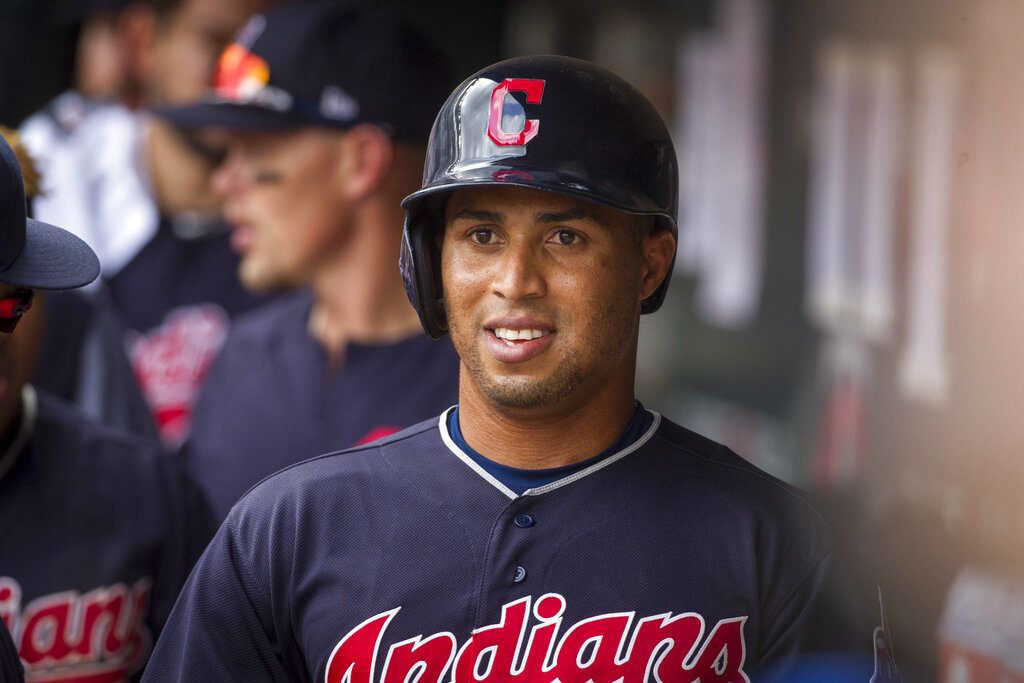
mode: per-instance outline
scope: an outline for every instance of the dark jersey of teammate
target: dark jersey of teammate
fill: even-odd
[[[222,351],[212,369],[196,408],[193,430],[180,455],[207,494],[214,512],[220,520],[244,492],[268,474],[315,455],[371,441],[437,414],[457,401],[459,359],[448,340],[434,341],[420,334],[392,344],[366,345],[351,343],[346,348],[340,369],[331,372],[324,349],[306,330],[313,297],[305,291],[284,297],[237,320]]]
[[[107,291],[101,301],[90,301],[75,293],[55,293],[36,380],[39,386],[77,404],[106,423],[138,430],[134,416],[126,422],[121,405],[134,399],[141,389],[161,435],[169,445],[178,446],[188,431],[193,406],[208,370],[226,338],[229,320],[265,301],[245,291],[237,277],[238,256],[231,251],[226,232],[190,237],[179,236],[169,221],[164,220],[154,237],[120,271],[104,281]],[[108,339],[103,316],[111,313],[122,328],[119,340]],[[126,350],[137,387],[130,386],[117,364]],[[98,392],[105,408],[94,413],[90,389],[99,382],[104,383],[104,390]],[[102,348],[102,343],[118,345],[116,349]],[[96,346],[104,353],[97,363]]]
[[[237,315],[250,310],[263,301],[247,291],[237,278],[238,256],[230,250],[228,232],[182,238],[165,219],[157,233],[127,265],[106,281],[116,308],[121,314],[129,331],[126,347],[137,379],[155,417],[162,436],[168,444],[180,445],[191,425],[192,409],[206,375],[227,335],[228,322]]]
[[[36,388],[74,404],[79,412],[105,425],[152,439],[158,436],[156,421],[143,395],[125,348],[126,328],[121,316],[115,307],[106,288],[100,287],[86,294],[78,290],[46,292],[46,329],[40,354],[42,362],[38,363],[31,381]]]
[[[214,302],[230,316],[246,312],[264,300],[243,288],[237,274],[239,258],[230,248],[228,231],[224,230],[188,237],[180,236],[170,221],[164,219],[157,233],[132,260],[112,277],[106,279],[114,300],[130,328],[136,330],[151,330],[165,323],[169,311]]]
[[[568,477],[517,496],[455,446],[442,415],[375,444],[310,460],[265,479],[237,504],[190,576],[143,678],[147,680],[325,681],[329,683],[446,682],[612,683],[747,681],[762,663],[789,653],[796,645],[803,619],[828,567],[829,549],[824,522],[794,490],[760,471],[725,448],[655,415],[650,428],[631,445]]]
[[[9,632],[4,626],[0,625],[0,681],[14,683],[19,683],[24,680],[23,669],[17,651]]]
[[[30,680],[124,681],[144,663],[199,550],[194,543],[206,533],[205,521],[196,516],[198,491],[188,484],[176,462],[155,445],[85,420],[63,403],[40,393],[34,423],[27,441],[18,451],[8,453],[0,483],[0,619],[13,635]]]

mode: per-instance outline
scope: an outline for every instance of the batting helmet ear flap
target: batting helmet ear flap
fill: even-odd
[[[406,214],[403,235],[403,240],[399,264],[408,298],[417,312],[422,325],[427,334],[436,340],[447,333],[447,325],[440,274],[440,250],[434,231],[423,225],[421,212],[409,210]]]
[[[675,267],[676,255],[673,253],[668,270],[663,280],[657,289],[647,298],[642,301],[641,306],[641,313],[646,314],[656,312],[661,306],[667,293],[672,273]],[[653,230],[667,230],[675,234],[673,224],[661,217],[655,216],[656,221]]]

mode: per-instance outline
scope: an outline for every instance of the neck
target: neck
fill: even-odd
[[[617,381],[610,382],[597,392],[579,391],[580,396],[565,401],[557,406],[534,409],[521,409],[496,406],[480,393],[463,365],[460,378],[459,424],[464,438],[472,448],[486,457],[500,464],[523,469],[543,469],[570,465],[594,456],[611,446],[627,427],[635,409],[632,369]]]
[[[389,209],[380,202],[361,209],[353,222],[354,228],[341,253],[318,268],[312,282],[315,299],[310,318],[310,333],[324,346],[332,360],[339,361],[347,343],[389,343],[398,341],[421,331],[418,318],[407,298],[397,264],[401,241],[402,212]]]

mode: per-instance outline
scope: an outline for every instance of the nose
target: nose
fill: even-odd
[[[503,251],[502,258],[498,261],[496,270],[492,283],[492,292],[501,298],[512,300],[539,298],[546,295],[546,282],[543,271],[542,257],[526,239],[520,238],[511,241]]]

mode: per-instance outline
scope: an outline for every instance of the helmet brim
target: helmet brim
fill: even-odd
[[[570,174],[539,170],[526,171],[520,166],[514,168],[486,167],[461,171],[407,196],[402,202],[402,207],[411,211],[427,210],[439,207],[449,195],[459,189],[508,186],[545,191],[595,202],[626,213],[637,215],[653,215],[666,218],[666,224],[675,235],[677,231],[674,217],[652,202],[647,202],[637,193],[626,189],[606,186],[596,187],[587,184]]]

